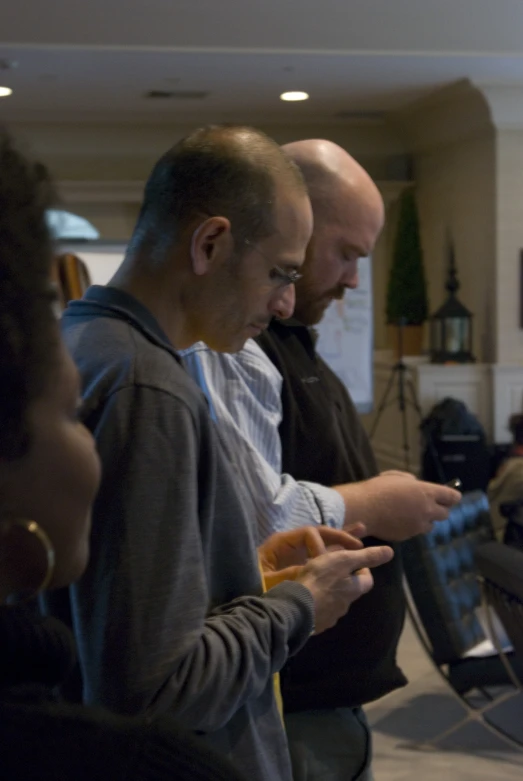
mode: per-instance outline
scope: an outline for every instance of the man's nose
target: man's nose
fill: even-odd
[[[345,270],[341,278],[340,282],[345,288],[352,289],[356,289],[359,285],[359,278],[358,265],[356,262],[354,265],[352,264]]]
[[[296,298],[295,293],[295,285],[289,284],[275,295],[271,301],[270,308],[271,314],[281,319],[287,319],[291,317],[294,311]]]

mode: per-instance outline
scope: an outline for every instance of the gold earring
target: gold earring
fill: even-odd
[[[31,590],[29,594],[24,593],[22,599],[26,601],[31,599],[50,585],[53,577],[55,566],[55,552],[52,544],[47,534],[43,529],[36,521],[22,520],[16,520],[9,521],[1,524],[2,531],[7,532],[18,529],[26,531],[37,541],[43,550],[45,561],[45,571],[39,584]]]

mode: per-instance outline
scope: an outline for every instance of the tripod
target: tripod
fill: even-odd
[[[416,413],[419,422],[422,418],[422,413],[409,370],[404,361],[403,348],[403,329],[405,325],[405,319],[401,318],[398,323],[398,360],[392,368],[383,396],[378,406],[376,416],[369,434],[371,441],[376,431],[385,409],[396,403],[400,412],[402,421],[402,447],[404,455],[404,461],[406,472],[410,467],[410,448],[408,432],[408,420],[407,416],[408,408],[412,408]],[[392,391],[397,382],[397,397],[389,398]]]

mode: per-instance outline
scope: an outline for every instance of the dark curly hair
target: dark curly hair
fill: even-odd
[[[13,459],[21,457],[28,449],[30,438],[27,422],[28,407],[44,390],[58,352],[58,328],[52,307],[53,297],[50,279],[53,251],[52,240],[47,227],[45,213],[54,200],[53,189],[45,167],[28,159],[16,148],[7,132],[0,126],[0,458]]]

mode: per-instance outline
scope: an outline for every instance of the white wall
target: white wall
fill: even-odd
[[[416,106],[412,106],[396,119],[413,154],[431,311],[443,302],[446,265],[445,243],[447,229],[454,240],[461,288],[459,296],[475,315],[475,354],[480,364],[473,367],[426,367],[418,388],[424,406],[434,403],[441,391],[462,399],[477,413],[495,443],[510,441],[507,423],[510,414],[523,410],[523,330],[519,325],[520,289],[520,251],[523,247],[523,90],[500,88],[479,89],[470,84],[461,83]],[[397,407],[386,416],[377,451],[384,465],[400,464],[400,423]],[[376,367],[376,390],[378,399],[387,372],[378,360]]]
[[[67,203],[67,208],[77,214],[85,218],[95,226],[104,240],[119,240],[126,241],[130,236],[139,211],[139,203],[89,203],[75,201]]]
[[[496,253],[497,264],[496,273],[497,303],[497,360],[502,364],[523,366],[523,331],[520,325],[520,252],[523,248],[523,129],[501,130],[496,135],[496,190],[497,230]]]
[[[495,198],[496,176],[495,131],[488,103],[482,92],[466,80],[442,89],[428,98],[408,107],[393,118],[414,158],[413,177],[416,183],[420,214],[421,234],[427,276],[430,310],[434,311],[445,300],[446,252],[446,238],[449,231],[454,243],[461,289],[458,296],[473,313],[475,329],[474,350],[478,361],[495,361],[495,303],[496,221]]]
[[[154,164],[161,154],[194,128],[195,124],[166,124],[156,125],[151,123],[99,124],[49,123],[13,124],[12,129],[38,158],[48,165],[57,180],[71,184],[76,183],[144,182]],[[406,167],[406,150],[396,131],[379,124],[322,123],[318,122],[303,124],[273,124],[260,127],[281,144],[303,138],[328,138],[350,151],[376,180],[387,180],[392,175],[401,175]],[[101,199],[91,190],[88,200],[80,194],[67,200],[68,207],[90,220],[101,233],[103,239],[124,239],[129,237],[136,217],[140,197],[115,195],[116,201],[105,196]]]
[[[159,156],[178,140],[195,128],[194,124],[122,124],[26,123],[12,126],[13,131],[25,140],[40,158],[52,167],[54,175],[61,180],[86,180],[99,179],[118,180],[142,180],[146,178],[152,166]],[[352,124],[346,122],[319,122],[314,123],[294,124],[269,124],[260,128],[281,144],[303,138],[328,138],[346,148],[378,179],[389,179],[391,168],[401,168],[401,157],[406,151],[396,132],[380,123]]]

